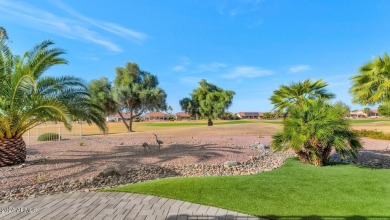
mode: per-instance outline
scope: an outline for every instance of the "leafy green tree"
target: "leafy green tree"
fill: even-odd
[[[390,115],[390,105],[380,105],[378,108],[378,113],[379,111],[380,115],[387,117],[389,117]]]
[[[198,112],[201,116],[208,119],[208,125],[211,126],[213,125],[212,119],[218,118],[223,116],[228,107],[232,104],[233,97],[235,94],[235,92],[230,90],[224,90],[211,83],[207,83],[204,79],[199,82],[200,87],[194,90],[192,94],[192,98],[182,99],[180,102],[182,107],[188,107],[184,109],[191,109],[188,105],[193,105],[197,107],[197,110],[194,110],[194,112]],[[187,102],[187,106],[185,105]]]
[[[197,121],[200,115],[199,108],[199,104],[195,98],[193,97],[190,98],[184,98],[179,101],[179,103],[181,107],[182,111],[184,111],[190,115],[190,116],[195,118]]]
[[[112,92],[112,87],[110,82],[109,82],[107,78],[103,77],[103,78],[96,80],[92,80],[88,86],[88,90],[94,102],[95,103],[101,106],[104,110],[106,115],[117,113],[119,110],[119,105],[114,99]]]
[[[105,119],[101,108],[93,103],[89,95],[87,88],[81,79],[69,76],[55,77],[43,76],[44,72],[54,66],[60,64],[67,64],[67,61],[60,56],[65,53],[62,49],[56,48],[52,48],[53,43],[50,41],[44,41],[36,45],[32,50],[25,52],[23,56],[15,56],[4,41],[0,41],[0,166],[10,165],[24,162],[26,158],[26,146],[22,136],[26,132],[30,129],[38,125],[48,121],[58,121],[63,122],[68,129],[71,129],[72,117],[87,121],[89,123],[96,123],[100,129],[106,132],[107,128],[105,124]]]
[[[363,109],[363,111],[366,115],[367,113],[367,117],[369,113],[370,113],[371,109],[366,107],[366,108]]]
[[[271,119],[275,118],[275,114],[271,112],[264,112],[263,115],[263,119]]]
[[[277,110],[277,113],[280,114],[284,111],[286,111],[285,116],[288,116],[289,109],[295,105],[302,106],[305,100],[314,100],[318,99],[329,100],[336,96],[332,93],[328,92],[325,88],[328,84],[322,80],[312,81],[310,79],[304,80],[306,81],[296,83],[294,82],[289,85],[281,85],[278,89],[274,91],[272,96],[269,99],[274,106],[273,110]]]
[[[384,53],[383,58],[379,57],[375,57],[373,61],[369,62],[364,65],[359,69],[359,73],[351,78],[352,82],[352,86],[350,92],[353,96],[353,103],[357,103],[363,105],[369,105],[385,103],[390,103],[390,58],[387,53]]]
[[[335,106],[338,108],[340,108],[344,115],[344,117],[349,117],[350,115],[350,111],[351,113],[350,107],[346,104],[340,101],[339,101],[335,103]]]
[[[132,131],[132,123],[134,119],[142,114],[146,111],[151,111],[166,110],[166,95],[165,91],[158,87],[158,78],[150,73],[145,71],[140,70],[139,66],[135,63],[127,63],[125,67],[116,67],[116,77],[114,81],[113,94],[114,98],[119,105],[120,111],[118,112],[122,118],[122,120],[129,132]],[[129,125],[121,113],[123,111],[130,111],[130,118]]]
[[[175,119],[175,117],[173,113],[173,108],[170,106],[168,106],[167,110],[168,118],[170,121],[174,121]]]
[[[317,166],[322,166],[327,165],[332,149],[335,149],[337,153],[343,157],[350,154],[355,158],[359,150],[362,146],[357,135],[351,130],[347,121],[344,117],[345,112],[337,106],[329,104],[320,99],[312,101],[303,100],[302,104],[290,107],[289,111],[289,115],[284,122],[284,126],[283,130],[273,135],[272,146],[275,151],[281,151],[293,149],[302,163],[308,163]]]

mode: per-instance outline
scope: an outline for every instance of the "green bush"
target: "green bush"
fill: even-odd
[[[377,131],[369,130],[361,129],[363,130],[355,130],[353,131],[359,135],[357,136],[363,137],[367,137],[375,139],[388,140],[390,140],[390,134],[387,134],[381,131]]]
[[[60,139],[60,136],[56,133],[45,133],[41,135],[40,135],[37,140],[40,141],[55,141]]]

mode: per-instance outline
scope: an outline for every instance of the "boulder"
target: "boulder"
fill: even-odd
[[[258,144],[256,148],[259,149],[263,149],[267,150],[270,149],[270,146],[260,143],[261,144]]]
[[[120,176],[119,172],[113,167],[107,167],[109,168],[105,168],[101,173],[100,171],[99,176],[105,178],[105,177],[114,176]]]
[[[228,161],[224,162],[224,165],[229,167],[232,166],[236,166],[238,164],[237,161]]]

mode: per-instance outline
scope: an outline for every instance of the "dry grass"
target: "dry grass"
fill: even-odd
[[[180,131],[193,126],[189,125],[183,126],[150,126],[147,124],[156,123],[168,123],[166,124],[179,123],[177,124],[183,123],[187,124],[192,123],[197,127],[203,127],[198,124],[204,124],[205,130],[207,127],[207,120],[201,120],[199,121],[177,121],[173,122],[169,121],[136,122],[133,123],[133,130],[136,132],[144,132],[174,130]],[[258,136],[260,131],[263,132],[261,135],[272,135],[278,130],[282,128],[281,124],[266,123],[260,120],[247,120],[251,123],[249,123],[239,127],[241,129],[234,131],[240,134],[250,134]],[[390,121],[377,121],[379,122],[363,123],[355,123],[351,124],[352,128],[358,130],[373,130],[382,131],[386,133],[390,133]],[[108,122],[107,125],[109,129],[109,134],[114,134],[127,133],[125,125],[121,122]],[[98,135],[103,133],[95,125],[82,124],[82,135]],[[224,129],[235,129],[236,125],[217,125],[216,127],[222,127],[219,129],[216,130]],[[77,123],[73,123],[74,130],[79,130],[81,126]],[[228,121],[219,120],[216,122],[226,122]],[[46,125],[42,125],[39,127],[43,127]],[[260,125],[261,129],[258,129]]]
[[[359,123],[353,124],[351,125],[353,129],[358,130],[374,130],[381,131],[385,133],[390,133],[390,121],[378,121],[380,122],[364,123]]]

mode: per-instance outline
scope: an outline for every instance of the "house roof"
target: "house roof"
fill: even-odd
[[[145,115],[145,117],[149,117],[151,118],[154,117],[152,118],[157,117],[167,117],[167,114],[160,112],[149,112],[149,113]]]
[[[236,114],[240,115],[241,117],[245,116],[250,117],[258,117],[263,115],[263,113],[259,112],[240,112]]]
[[[180,112],[176,113],[176,116],[183,117],[190,117],[190,115],[188,113],[184,112]]]

